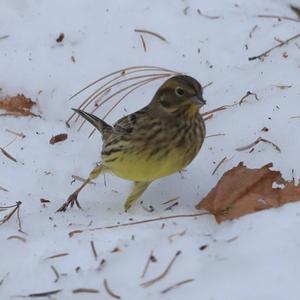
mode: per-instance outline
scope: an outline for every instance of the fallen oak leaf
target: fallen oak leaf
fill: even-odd
[[[258,169],[249,169],[240,162],[239,165],[224,173],[224,174],[217,184],[196,207],[198,209],[203,209],[212,213],[215,217],[217,222],[234,219],[247,214],[274,207],[278,207],[290,202],[300,201],[300,185],[294,185],[294,183],[283,179],[279,171],[269,170],[274,165],[270,163]],[[281,186],[280,188],[273,188],[275,183]]]
[[[6,111],[7,113],[2,115],[23,116],[30,116],[41,117],[31,112],[32,107],[37,103],[31,100],[31,99],[26,97],[22,94],[17,94],[16,96],[8,97],[3,98],[5,99],[0,99],[0,109]]]

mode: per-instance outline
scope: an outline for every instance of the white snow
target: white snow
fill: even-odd
[[[293,169],[297,181],[299,177],[299,134],[300,118],[290,118],[300,115],[300,58],[299,39],[273,51],[264,61],[248,61],[248,57],[259,54],[277,44],[274,37],[284,40],[300,32],[300,22],[255,17],[260,13],[296,17],[288,6],[290,2],[281,0],[218,0],[112,1],[76,0],[70,1],[0,0],[0,37],[10,35],[5,39],[0,39],[1,96],[22,93],[38,101],[42,118],[26,118],[0,117],[0,146],[4,147],[15,137],[5,129],[25,133],[26,139],[19,138],[6,149],[18,162],[13,162],[0,153],[0,186],[6,188],[9,192],[0,191],[0,206],[11,205],[22,200],[20,214],[25,235],[19,232],[15,217],[0,227],[0,300],[14,296],[63,289],[51,299],[110,299],[103,286],[104,277],[113,291],[124,299],[279,300],[298,300],[300,292],[299,278],[300,274],[300,202],[217,224],[212,216],[166,220],[133,226],[93,231],[87,229],[96,227],[171,215],[197,212],[194,207],[214,186],[223,173],[242,161],[249,167],[259,167],[272,161],[274,170],[280,170],[286,179],[291,179]],[[153,183],[142,198],[144,205],[155,207],[154,212],[146,212],[138,202],[128,213],[123,213],[123,204],[130,187],[130,183],[108,174],[106,187],[101,176],[96,185],[89,185],[80,196],[83,211],[74,208],[64,213],[54,213],[80,182],[71,183],[71,174],[85,177],[99,159],[100,135],[88,139],[89,125],[78,133],[75,126],[67,129],[64,122],[77,102],[66,101],[77,90],[101,76],[124,67],[143,64],[160,66],[184,72],[198,79],[203,85],[213,81],[212,85],[205,89],[206,110],[237,102],[249,91],[257,94],[259,101],[250,95],[243,104],[215,114],[207,123],[207,134],[226,133],[222,136],[207,138],[199,155],[182,175],[176,174]],[[131,95],[107,120],[112,123],[125,114],[124,107],[131,112],[147,104],[160,83],[156,82]],[[178,250],[182,250],[167,276],[151,287],[145,288],[139,284],[160,274]],[[137,28],[148,29],[163,35],[168,43],[151,36],[144,36],[149,50],[144,53],[139,35],[133,31]],[[253,152],[234,150],[255,140],[260,136],[271,141],[281,148],[280,154],[270,144],[259,143]],[[48,144],[51,136],[63,132],[70,134],[68,140],[55,145]],[[145,278],[140,278],[151,249],[158,260],[151,264]],[[71,294],[75,288],[94,288],[100,290],[100,294]],[[178,196],[179,205],[167,212],[161,203]],[[190,278],[196,279],[162,295],[162,290],[178,282]],[[216,165],[224,156],[229,158],[212,177]],[[99,257],[95,261],[89,241],[93,240]],[[66,38],[59,45],[55,40],[62,31]],[[14,239],[6,240],[13,235],[23,236],[27,243]],[[65,252],[70,255],[53,259],[44,258]],[[57,283],[51,266],[55,267],[61,275]],[[221,18],[211,19],[198,15],[197,8],[204,14]],[[71,238],[67,234],[73,230],[85,230]],[[51,203],[43,207],[39,198],[50,199]],[[184,235],[173,236],[171,243],[168,236],[186,231]],[[106,262],[99,271],[98,266],[103,258]],[[249,34],[255,25],[258,26],[250,39]],[[209,245],[205,250],[198,250],[202,245]],[[269,132],[261,132],[262,127],[267,127]],[[281,90],[279,85],[292,86]],[[117,246],[120,252],[110,253]],[[72,54],[77,62],[70,61]]]

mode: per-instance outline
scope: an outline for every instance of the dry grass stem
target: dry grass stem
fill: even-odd
[[[137,221],[129,223],[115,224],[117,225],[111,225],[99,227],[88,229],[88,231],[93,231],[107,229],[111,229],[115,228],[124,227],[142,224],[170,219],[181,218],[197,217],[200,216],[207,215],[210,213],[204,212],[201,213],[189,214],[187,214],[173,215],[165,217],[160,217],[156,218]]]
[[[97,256],[98,257],[96,249],[93,241],[90,241],[90,243],[93,255],[95,259],[96,260],[97,260]]]
[[[166,276],[169,272],[172,266],[175,262],[177,258],[181,253],[181,251],[177,251],[173,258],[172,259],[169,263],[164,271],[158,276],[152,279],[141,284],[141,286],[145,287],[145,288],[150,286],[158,282]]]
[[[20,207],[22,203],[23,202],[19,201],[14,205],[12,206],[0,207],[0,211],[2,209],[6,210],[5,209],[13,208],[14,209],[1,220],[0,221],[0,225],[4,224],[5,223],[10,220],[12,216],[16,213],[17,215],[19,230],[19,232],[23,232],[22,230],[20,217],[19,214]]]
[[[9,129],[5,129],[5,131],[12,134],[17,136],[21,138],[25,138],[27,136],[21,132],[19,133]]]
[[[209,19],[218,19],[222,17],[219,16],[210,16],[202,13],[200,9],[197,9],[197,12],[199,15]]]
[[[253,95],[258,102],[259,99],[256,93],[250,92],[252,91],[247,91],[247,93],[242,97],[238,103],[240,105],[243,103],[246,98],[252,95]]]
[[[161,294],[164,294],[176,288],[181,286],[182,285],[186,284],[195,280],[196,279],[187,279],[185,280],[184,280],[172,285],[169,287],[161,291]]]
[[[141,276],[141,278],[144,278],[147,272],[149,267],[152,260],[151,258],[153,257],[153,250],[151,250],[148,258],[145,265],[143,272]]]
[[[300,37],[300,34],[298,34],[291,37],[286,40],[281,42],[277,45],[271,48],[256,56],[250,57],[247,59],[250,61],[258,59],[262,60],[266,57],[267,57],[270,52],[276,49],[288,44],[291,41],[296,39]]]
[[[219,133],[215,134],[207,135],[206,138],[215,137],[220,136],[224,136],[227,134],[223,133]]]
[[[106,291],[110,296],[116,299],[121,299],[121,297],[113,292],[109,286],[107,280],[108,279],[104,279],[103,284]]]
[[[55,274],[55,278],[54,283],[58,282],[58,281],[60,277],[59,273],[58,272],[54,266],[52,265],[51,264],[51,268],[54,274]]]
[[[4,149],[5,148],[0,147],[0,150],[4,156],[11,160],[15,162],[17,162],[16,158],[15,158]]]
[[[68,253],[61,253],[51,256],[48,257],[44,259],[46,260],[53,259],[61,257],[67,256],[70,254]]]
[[[141,39],[144,51],[145,52],[147,52],[147,49],[145,41],[142,35],[140,35],[140,39]]]
[[[266,18],[277,19],[279,21],[285,20],[297,22],[300,22],[300,19],[298,18],[294,18],[285,16],[273,15],[267,15],[261,14],[256,16],[259,18]]]
[[[165,38],[161,35],[155,32],[143,29],[134,29],[135,32],[140,33],[148,34],[156,37],[165,42],[168,42],[166,38]]]
[[[257,139],[252,143],[248,145],[240,147],[235,149],[237,151],[242,151],[250,149],[258,144],[258,143],[263,142],[270,144],[279,152],[281,152],[281,149],[277,145],[270,141],[261,137],[260,137]]]
[[[22,243],[26,243],[26,239],[23,237],[15,235],[11,235],[13,236],[10,236],[6,239],[9,240],[15,239],[24,242]]]
[[[213,171],[212,174],[213,176],[219,168],[225,161],[227,159],[226,155],[217,165]]]
[[[101,292],[97,289],[89,288],[79,288],[72,290],[73,295],[74,294],[83,293],[97,293]]]
[[[249,38],[252,38],[253,35],[256,30],[257,30],[258,26],[259,25],[255,25],[251,30],[249,33]]]

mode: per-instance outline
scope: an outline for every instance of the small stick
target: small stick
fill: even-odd
[[[58,272],[54,266],[52,265],[51,264],[51,268],[54,273],[56,278],[55,279],[54,281],[55,283],[58,282],[58,281],[60,277],[59,273]]]
[[[208,83],[203,86],[203,90],[204,89],[212,85],[213,83],[213,81],[212,81]]]
[[[24,138],[27,136],[21,132],[19,133],[9,129],[5,129],[6,132],[13,134],[19,137]]]
[[[226,155],[217,165],[213,171],[211,175],[214,175],[219,168],[225,161],[227,159]]]
[[[254,96],[256,100],[260,100],[259,99],[256,93],[250,92],[252,91],[247,91],[247,93],[242,97],[238,103],[240,106],[244,101],[245,99],[251,95],[252,95]]]
[[[219,16],[211,16],[204,14],[199,10],[201,9],[197,9],[197,13],[202,16],[209,19],[218,19],[222,17]]]
[[[151,258],[153,257],[153,249],[152,251],[151,249],[150,254],[145,265],[143,272],[141,276],[141,278],[144,278],[148,270],[150,263],[152,260]]]
[[[18,295],[13,297],[15,297],[28,298],[26,297],[31,298],[45,297],[49,297],[51,296],[59,293],[63,291],[60,289],[58,290],[54,290],[45,292],[37,293],[33,293],[26,295]]]
[[[235,106],[237,104],[233,104],[231,105],[225,105],[221,106],[209,111],[202,113],[202,117],[208,115],[213,114],[215,112],[226,110],[227,108]]]
[[[5,150],[3,149],[5,148],[0,147],[0,150],[2,153],[4,155],[9,159],[15,162],[17,162],[17,160]]]
[[[15,203],[17,204],[13,206],[1,207],[0,208],[0,209],[3,208],[5,209],[14,207],[14,208],[8,215],[4,216],[5,217],[1,220],[0,221],[0,225],[1,225],[7,222],[15,213],[15,212],[19,210],[20,206],[22,203],[23,202],[19,201]]]
[[[225,136],[225,133],[219,133],[217,134],[207,135],[206,138],[214,137],[221,136]]]
[[[79,288],[72,290],[73,295],[74,294],[81,293],[99,293],[99,290],[98,289],[88,288]]]
[[[196,279],[187,279],[185,280],[184,280],[172,285],[169,287],[161,291],[161,294],[164,294],[174,289],[175,288],[176,288],[187,283],[194,281]]]
[[[186,233],[186,229],[181,232],[177,232],[179,233],[172,234],[168,236],[168,239],[170,243],[173,243],[173,238],[179,236],[180,236],[180,237],[185,235]]]
[[[145,52],[147,52],[147,49],[145,41],[142,35],[140,33],[140,36],[142,43],[144,51]]]
[[[23,237],[15,235],[11,235],[13,236],[9,236],[7,239],[7,240],[16,239],[22,241],[24,243],[26,243],[26,239]]]
[[[108,283],[106,279],[104,279],[103,284],[106,291],[110,296],[116,299],[121,299],[121,297],[113,292],[108,285]]]
[[[174,197],[176,198],[173,198],[162,203],[162,205],[164,205],[177,200],[180,198],[178,197]]]
[[[259,142],[263,142],[271,144],[278,152],[281,152],[281,149],[277,145],[270,141],[261,137],[260,137],[252,143],[248,145],[234,149],[237,151],[242,151],[247,150],[253,147],[259,143]]]
[[[98,255],[97,254],[97,250],[96,252],[95,246],[93,241],[90,241],[90,243],[93,255],[94,255],[95,260],[97,260]]]
[[[68,253],[60,253],[52,256],[48,256],[50,257],[45,258],[45,260],[57,258],[67,256],[70,254]]]
[[[272,51],[278,48],[288,44],[291,41],[296,39],[300,37],[300,33],[298,34],[287,39],[288,40],[283,41],[277,45],[271,48],[256,56],[250,57],[247,59],[250,61],[258,59],[262,60]]]
[[[158,276],[154,278],[151,280],[145,282],[140,285],[146,288],[154,284],[164,278],[169,272],[176,259],[181,253],[181,251],[177,251],[176,253],[170,262],[167,266],[165,270]]]
[[[179,203],[180,202],[176,202],[172,204],[164,209],[165,211],[170,210],[174,207],[178,205]]]
[[[255,25],[251,30],[249,33],[249,38],[252,38],[253,34],[258,27],[258,25]]]
[[[208,116],[203,118],[204,121],[206,121],[213,118],[213,114],[212,114],[208,115]]]
[[[71,239],[75,234],[81,233],[84,231],[82,230],[75,230],[68,233],[68,234]]]
[[[99,227],[89,229],[88,231],[93,231],[107,229],[111,229],[121,227],[125,227],[129,226],[142,224],[146,223],[159,221],[163,220],[179,218],[194,217],[205,215],[210,215],[210,213],[208,212],[201,212],[203,213],[187,214],[175,215],[164,217],[160,217],[156,218],[137,221],[129,223],[125,223],[113,225],[111,225]]]
[[[140,33],[148,34],[156,37],[165,42],[167,42],[166,38],[165,38],[159,34],[152,31],[147,30],[143,29],[134,29],[135,32]]]
[[[300,19],[298,18],[294,18],[285,16],[273,15],[267,15],[261,14],[256,16],[259,18],[274,18],[279,20],[277,21],[286,20],[297,22],[300,22]]]

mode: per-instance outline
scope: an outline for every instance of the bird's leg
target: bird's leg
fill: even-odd
[[[152,182],[134,182],[134,185],[132,191],[128,197],[124,205],[125,212],[129,211],[128,210],[132,205],[144,192],[150,184]]]
[[[108,169],[102,164],[98,165],[90,172],[88,180],[87,178],[80,187],[68,197],[67,201],[56,211],[59,212],[65,212],[66,210],[69,206],[72,207],[73,207],[75,203],[77,207],[81,209],[81,207],[77,198],[78,198],[78,195],[82,189],[94,179],[96,178],[102,173]]]

